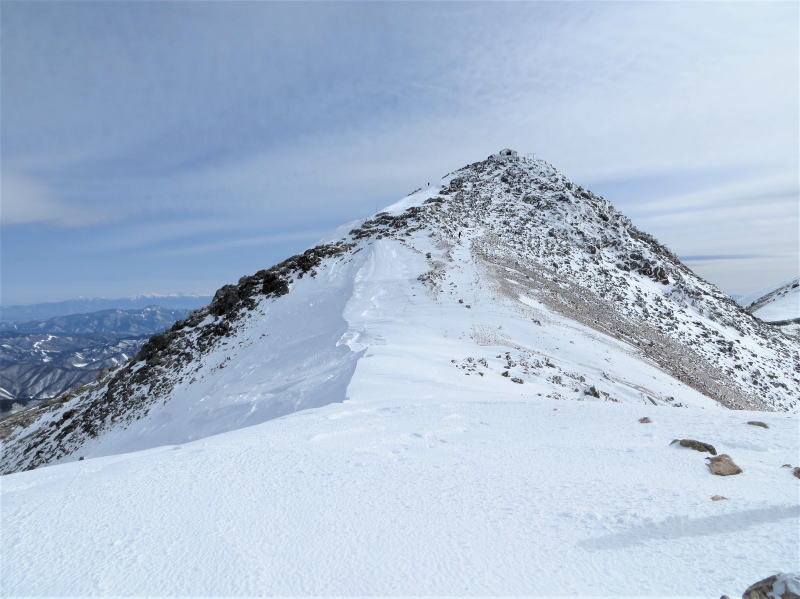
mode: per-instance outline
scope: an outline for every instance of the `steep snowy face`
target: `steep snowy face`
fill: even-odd
[[[764,321],[780,324],[800,324],[800,276],[784,283],[746,303],[746,310]]]
[[[91,457],[184,442],[256,424],[300,410],[335,403],[434,401],[444,395],[474,402],[535,401],[537,397],[589,401],[780,410],[797,409],[800,378],[796,342],[778,328],[759,321],[683,265],[671,252],[635,227],[603,199],[569,181],[549,164],[505,151],[447,175],[439,184],[420,189],[328,243],[220,289],[210,304],[149,341],[134,360],[91,385],[38,408],[24,411],[0,423],[0,434],[5,441],[2,469],[6,473],[56,461]]]

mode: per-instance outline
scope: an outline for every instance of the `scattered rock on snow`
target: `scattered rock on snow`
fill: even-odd
[[[712,458],[705,458],[710,461],[708,465],[712,474],[723,476],[740,474],[742,471],[727,454],[723,454]]]
[[[601,397],[600,396],[600,394],[596,387],[592,385],[587,389],[584,392],[585,395],[588,395],[597,398]]]
[[[741,599],[800,599],[800,575],[785,573],[780,573],[768,577],[755,583],[746,589]]]
[[[652,421],[647,417],[643,417],[639,419],[640,424],[641,423],[651,423]]]
[[[680,440],[676,439],[671,442],[672,444],[678,443],[680,446],[689,448],[698,451],[711,453],[712,455],[716,455],[716,450],[712,445],[695,440],[689,439],[682,439]]]
[[[770,427],[766,423],[759,421],[748,421],[747,424],[750,425],[761,427],[766,429]]]

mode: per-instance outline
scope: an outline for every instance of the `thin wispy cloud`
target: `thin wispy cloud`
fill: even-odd
[[[157,250],[149,253],[156,257],[187,256],[238,248],[263,247],[275,244],[281,244],[288,241],[304,241],[309,242],[319,237],[324,232],[317,230],[279,234],[263,235],[254,237],[229,239],[206,243],[192,244],[181,247]]]
[[[13,225],[37,223],[61,227],[81,227],[97,225],[108,221],[101,211],[90,211],[63,201],[56,193],[41,182],[17,172],[5,170],[0,173],[0,196],[2,200],[0,207],[0,225]]]

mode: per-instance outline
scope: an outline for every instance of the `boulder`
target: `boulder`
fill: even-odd
[[[653,422],[648,418],[650,417],[643,417],[638,420],[639,423],[649,423]]]
[[[800,599],[800,574],[780,573],[768,577],[753,584],[745,590],[741,599]]]
[[[680,439],[682,440],[674,439],[671,444],[677,443],[681,446],[696,450],[696,451],[705,452],[711,453],[712,455],[716,455],[716,450],[712,445],[695,440],[689,439]]]
[[[268,271],[264,276],[262,286],[262,292],[267,295],[278,296],[284,295],[289,292],[289,287],[287,282],[279,276]]]
[[[760,421],[759,421],[748,421],[747,424],[749,425],[761,427],[767,429],[770,427],[765,423]]]
[[[705,458],[710,461],[708,465],[712,474],[724,476],[740,474],[742,471],[727,454],[722,454],[712,458]]]

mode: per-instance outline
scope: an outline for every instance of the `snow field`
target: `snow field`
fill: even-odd
[[[543,399],[510,401],[416,400],[411,396],[404,404],[375,400],[368,405],[332,404],[190,443],[48,467],[2,477],[3,555],[2,576],[4,594],[264,595],[472,594],[733,596],[773,571],[798,568],[798,482],[782,464],[798,462],[797,417],[792,415],[631,406]],[[674,437],[700,439],[731,455],[745,473],[721,478],[708,473],[703,453],[668,445]],[[753,417],[769,423],[767,430],[744,424]],[[710,501],[718,493],[729,501]],[[645,414],[653,424],[637,422]]]

